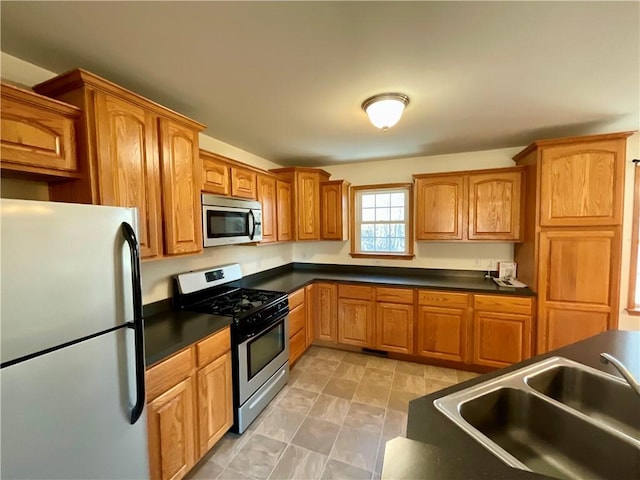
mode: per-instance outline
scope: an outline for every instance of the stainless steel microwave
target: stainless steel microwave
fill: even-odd
[[[233,198],[207,194],[202,194],[202,210],[204,247],[210,247],[224,245],[258,242],[262,240],[262,216],[261,203],[256,201]]]

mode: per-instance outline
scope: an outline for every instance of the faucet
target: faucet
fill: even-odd
[[[600,359],[603,364],[609,364],[613,365],[629,384],[634,391],[640,396],[640,383],[637,381],[635,379],[629,370],[625,367],[623,363],[612,355],[608,353],[600,353]]]

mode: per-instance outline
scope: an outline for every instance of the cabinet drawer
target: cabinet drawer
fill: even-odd
[[[290,311],[289,316],[289,336],[291,337],[299,331],[305,326],[305,322],[306,318],[304,305],[300,305],[294,309]]]
[[[306,337],[306,333],[304,329],[302,329],[290,339],[289,352],[289,361],[292,365],[302,354],[305,350],[306,345],[305,344]]]
[[[195,365],[194,348],[188,348],[159,363],[147,370],[146,374],[147,400],[150,401],[188,377],[193,373]]]
[[[426,305],[430,306],[443,307],[467,308],[469,295],[460,293],[454,293],[426,290],[418,290],[418,303],[421,305]]]
[[[225,327],[225,328],[211,336],[201,341],[196,345],[197,355],[197,362],[198,368],[201,368],[225,353],[230,350],[230,327]]]
[[[344,285],[339,285],[338,290],[338,296],[341,298],[346,298],[367,300],[371,300],[373,297],[373,288],[368,286]]]
[[[414,293],[412,289],[388,288],[376,288],[376,300],[379,302],[400,303],[405,304],[413,304],[413,293]]]
[[[528,297],[520,297],[489,295],[474,295],[474,309],[477,310],[527,315],[532,315],[532,298]]]
[[[305,299],[305,292],[304,288],[302,288],[290,294],[289,294],[288,298],[289,306],[290,311],[294,309],[303,303]]]

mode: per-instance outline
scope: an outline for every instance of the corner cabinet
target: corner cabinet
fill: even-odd
[[[83,111],[79,139],[78,163],[80,179],[50,185],[51,200],[138,208],[141,255],[145,260],[165,256],[202,252],[200,192],[202,187],[202,168],[198,153],[198,133],[204,126],[84,70],[77,69],[33,87],[37,92],[77,106]]]
[[[276,176],[265,174],[257,174],[257,199],[262,203],[262,243],[289,241],[292,239],[291,226],[291,186],[290,182],[278,179]]]
[[[524,168],[514,168],[456,172],[444,174],[426,174],[414,175],[416,208],[416,239],[438,241],[521,241],[523,233],[521,218],[523,210]]]
[[[0,167],[4,175],[15,175],[26,174],[40,176],[49,181],[63,180],[78,177],[76,135],[81,113],[78,108],[7,84],[2,84],[0,99]]]
[[[321,224],[320,183],[329,180],[329,174],[323,170],[310,168],[292,167],[272,170],[270,171],[290,181],[293,188],[293,240],[321,240]]]
[[[218,332],[149,368],[146,372],[148,439],[150,474],[152,480],[178,480],[184,477],[191,469],[217,442],[233,424],[233,408],[229,327]]]

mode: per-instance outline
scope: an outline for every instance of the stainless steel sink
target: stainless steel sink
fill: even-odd
[[[528,385],[537,391],[587,415],[596,421],[604,422],[636,439],[640,438],[640,398],[629,386],[626,382],[601,372],[594,373],[585,369],[566,366],[558,366],[524,379]]]
[[[566,479],[608,478],[615,479],[640,479],[640,439],[638,435],[638,423],[640,415],[640,400],[626,383],[608,374],[560,357],[554,357],[443,397],[434,402],[436,407],[501,460],[512,467]]]

